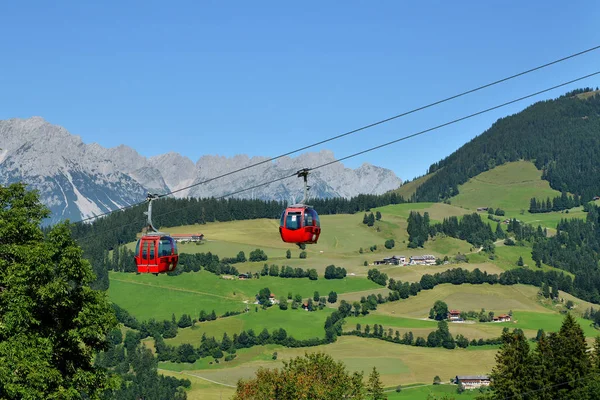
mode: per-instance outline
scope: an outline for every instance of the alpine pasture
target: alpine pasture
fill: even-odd
[[[179,244],[179,253],[212,253],[222,257],[234,257],[242,250],[248,258],[250,252],[258,248],[266,253],[268,261],[234,263],[240,273],[262,271],[264,264],[317,269],[319,276],[317,280],[263,276],[246,280],[216,275],[203,270],[174,276],[157,276],[110,272],[109,298],[139,320],[179,318],[184,312],[196,320],[201,310],[221,315],[228,311],[243,312],[238,315],[196,323],[191,327],[179,329],[176,337],[164,341],[175,346],[187,343],[198,346],[204,336],[220,339],[225,333],[230,336],[251,329],[258,334],[264,327],[270,331],[281,328],[297,339],[324,338],[324,321],[343,300],[353,303],[370,294],[385,296],[390,290],[367,279],[367,270],[375,268],[398,281],[419,282],[422,276],[458,267],[471,271],[477,268],[490,274],[498,274],[517,267],[517,260],[522,257],[525,267],[536,269],[529,245],[506,246],[498,240],[493,258],[463,240],[441,236],[429,239],[422,248],[408,249],[407,217],[411,211],[428,212],[433,223],[474,212],[477,207],[500,207],[511,217],[547,227],[551,231],[562,217],[585,217],[583,210],[537,214],[526,213],[530,197],[554,197],[559,193],[551,189],[531,162],[513,162],[483,173],[460,186],[460,195],[450,199],[451,204],[435,203],[398,204],[377,208],[366,212],[381,213],[381,218],[370,227],[363,223],[364,212],[351,215],[321,215],[322,234],[318,244],[306,246],[306,258],[299,258],[301,250],[280,240],[277,220],[263,219],[160,228],[168,233],[203,233],[206,240],[201,244]],[[404,345],[371,338],[340,336],[335,343],[307,348],[287,348],[273,344],[239,349],[234,360],[216,363],[212,357],[201,358],[194,363],[161,362],[158,367],[167,374],[193,380],[188,398],[228,398],[239,378],[252,378],[259,367],[280,367],[281,362],[306,352],[323,351],[344,362],[349,370],[363,371],[366,377],[373,366],[377,367],[390,399],[426,398],[431,393],[442,395],[456,390],[454,385],[430,385],[434,376],[439,375],[444,383],[456,375],[490,373],[498,346],[475,346],[452,350]],[[470,339],[496,339],[504,328],[522,328],[528,338],[535,337],[537,330],[554,331],[560,327],[567,299],[574,303],[573,312],[579,317],[592,305],[565,293],[559,293],[562,301],[554,302],[541,298],[539,288],[527,285],[442,284],[404,300],[381,304],[368,314],[346,318],[343,330],[349,333],[359,327],[381,325],[386,333],[390,330],[425,337],[437,328],[437,322],[427,318],[435,301],[442,300],[452,309],[500,314],[512,312],[512,322],[483,322],[449,323],[449,330],[454,336],[461,334]],[[317,291],[322,298],[332,291],[338,293],[337,301],[320,310],[309,312],[301,308],[281,310],[276,304],[266,309],[254,304],[257,293],[267,286],[276,298],[300,295],[304,302]],[[374,261],[393,255],[413,256],[425,254],[452,260],[457,254],[467,255],[469,262],[435,265],[373,266]],[[325,279],[323,275],[327,265],[346,268],[347,276],[342,279]],[[588,340],[599,333],[588,320],[577,318]],[[394,239],[394,248],[388,249],[384,245],[388,239]],[[154,342],[151,338],[144,342],[153,349]],[[399,394],[392,390],[399,385],[404,386]],[[472,398],[472,392],[459,398]],[[543,271],[554,269],[543,264]]]

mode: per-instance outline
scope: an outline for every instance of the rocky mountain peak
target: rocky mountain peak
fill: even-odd
[[[268,163],[268,157],[240,154],[230,157],[215,155],[204,155],[195,162],[175,152],[146,158],[130,147],[123,145],[107,149],[96,143],[85,144],[79,136],[72,135],[64,128],[50,123],[38,116],[25,119],[12,119],[0,121],[0,185],[22,180],[40,191],[42,200],[52,211],[52,223],[67,218],[78,220],[143,200],[147,192],[168,193],[259,162],[264,164],[176,193],[177,197],[218,197],[275,179],[303,168],[309,168],[335,160],[334,153],[328,150],[304,153],[293,157],[286,156]],[[317,170],[310,175],[311,197],[349,197],[362,193],[379,194],[398,187],[402,181],[391,171],[365,163],[358,169],[345,168],[340,162]],[[302,197],[303,188],[301,179],[289,179],[238,194],[237,197],[296,201]]]

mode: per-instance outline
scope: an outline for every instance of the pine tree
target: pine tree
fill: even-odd
[[[528,391],[532,364],[529,352],[529,345],[522,331],[515,329],[513,332],[503,331],[501,338],[503,343],[496,356],[496,365],[491,372],[492,385],[496,398],[517,398],[520,394]]]
[[[384,393],[383,385],[380,379],[380,375],[374,366],[369,378],[367,388],[367,392],[370,396],[370,399],[375,400],[386,400],[387,398]]]
[[[549,286],[547,282],[544,282],[542,286],[542,293],[543,297],[548,298],[550,297],[550,290]]]
[[[567,382],[556,387],[553,391],[555,394],[554,398],[564,398],[566,394],[576,388],[579,380],[586,376],[590,368],[590,359],[587,353],[587,346],[584,334],[582,329],[571,314],[568,312],[563,321],[561,328],[558,333],[549,337],[553,353],[553,363],[556,367],[554,372],[550,377],[555,384],[565,382]]]
[[[550,378],[555,368],[552,356],[552,349],[549,340],[541,328],[538,332],[537,338],[538,344],[532,356],[532,362],[533,366],[532,371],[532,375],[530,390],[538,390],[537,395],[537,399],[542,400],[552,400],[552,393],[548,390],[552,385]]]
[[[498,222],[496,227],[495,234],[496,238],[499,239],[504,239],[506,238],[506,234],[502,228],[500,222]]]
[[[599,373],[600,373],[600,336],[596,336],[593,347],[592,362],[592,366],[594,370],[594,372]]]

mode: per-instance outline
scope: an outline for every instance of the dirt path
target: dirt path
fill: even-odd
[[[146,286],[159,288],[169,290],[198,294],[210,296],[230,300],[236,300],[236,298],[223,296],[211,293],[191,290],[166,286],[157,285],[148,283],[136,282],[134,281],[111,278],[111,280],[127,283]]]
[[[201,379],[215,384],[232,388],[236,388],[236,386],[212,380],[192,373],[181,371],[178,372],[181,374],[186,375]],[[175,372],[177,371],[174,371],[157,368],[158,371]]]

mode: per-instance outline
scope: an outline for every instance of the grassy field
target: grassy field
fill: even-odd
[[[422,291],[417,295],[401,301],[383,304],[378,307],[378,313],[390,315],[396,315],[415,318],[427,318],[430,309],[436,300],[442,300],[447,303],[448,307],[454,309],[479,311],[482,307],[487,311],[493,311],[497,313],[506,313],[510,310],[517,311],[533,311],[543,313],[551,312],[536,302],[538,289],[532,286],[522,285],[505,286],[484,284],[480,285],[465,284],[461,285],[444,284],[436,286],[433,290]]]
[[[457,385],[451,384],[446,384],[442,385],[431,385],[407,387],[402,389],[400,393],[392,392],[386,393],[388,400],[430,400],[430,395],[435,396],[442,396],[446,395],[458,400],[463,400],[474,399],[479,395],[479,391],[475,390],[467,390],[461,394],[457,394]]]
[[[380,211],[384,215],[392,215],[399,216],[405,219],[407,219],[411,211],[417,211],[423,214],[428,211],[431,220],[441,222],[444,218],[452,216],[460,216],[469,213],[469,211],[459,207],[442,203],[407,203],[405,204],[389,205],[373,209],[373,212]]]
[[[478,175],[459,187],[459,194],[451,199],[451,204],[472,210],[481,207],[489,206],[502,209],[508,212],[517,213],[522,209],[528,209],[530,198],[535,197],[542,198],[559,196],[560,192],[554,190],[550,187],[548,182],[541,179],[542,171],[538,170],[533,163],[526,161],[518,161],[502,165]]]
[[[173,312],[178,319],[184,312],[196,317],[202,309],[208,312],[214,309],[217,314],[222,314],[226,311],[244,310],[245,306],[244,301],[254,302],[254,298],[260,289],[267,287],[278,297],[289,293],[300,294],[305,298],[312,297],[316,290],[322,296],[327,296],[331,290],[340,293],[362,291],[381,287],[367,279],[356,277],[348,277],[344,279],[326,280],[322,276],[314,282],[307,278],[291,279],[267,276],[243,281],[223,279],[206,271],[193,272],[176,276],[121,273],[110,273],[110,287],[108,291],[110,300],[124,308],[137,318],[143,320],[151,318],[162,319],[170,319]]]
[[[397,194],[403,196],[406,200],[410,200],[411,196],[416,192],[417,188],[428,180],[431,176],[435,175],[435,171],[433,174],[428,174],[420,177],[409,182],[405,183],[397,189],[395,191]]]
[[[292,310],[280,310],[278,306],[273,306],[266,310],[259,308],[256,312],[253,304],[248,313],[196,324],[196,326],[179,330],[175,338],[166,340],[167,344],[176,345],[184,343],[190,343],[198,347],[203,333],[209,337],[213,336],[219,341],[225,332],[231,337],[235,333],[239,333],[243,330],[253,329],[257,335],[266,327],[271,333],[274,329],[284,328],[288,335],[297,339],[320,338],[324,337],[324,324],[327,317],[333,312],[333,308],[326,308],[313,312],[308,312],[302,309]]]
[[[543,329],[547,332],[554,332],[558,331],[562,323],[564,316],[556,312],[541,313],[539,312],[513,311],[513,322],[499,323],[481,323],[473,321],[466,323],[449,323],[449,330],[454,335],[461,334],[469,339],[483,339],[499,337],[504,327],[522,329],[527,337],[535,337],[538,329]],[[394,332],[398,330],[401,335],[409,331],[413,332],[415,338],[419,336],[426,338],[429,333],[437,329],[437,325],[435,321],[380,314],[376,311],[366,316],[353,317],[347,318],[344,330],[351,331],[355,329],[357,323],[361,324],[362,331],[367,324],[372,328],[374,324],[382,325],[386,331],[391,328]],[[591,321],[577,318],[578,322],[582,327],[587,338],[591,338],[600,335],[600,331],[591,326]],[[476,350],[480,348],[476,347],[472,348]]]
[[[161,368],[179,371],[184,370],[215,381],[233,385],[241,378],[251,378],[260,366],[270,368],[281,367],[281,360],[285,360],[311,352],[322,351],[343,362],[350,371],[363,371],[366,379],[373,366],[377,367],[384,385],[391,387],[400,384],[431,382],[436,374],[446,381],[457,374],[488,374],[494,364],[496,349],[479,350],[476,357],[469,356],[469,350],[447,350],[399,345],[377,340],[343,336],[336,343],[304,349],[300,348],[295,349],[272,346],[262,346],[238,351],[238,358],[232,362],[209,365],[204,359],[192,365],[169,363],[161,363]],[[278,360],[272,360],[271,356],[275,350],[278,354]]]
[[[166,376],[171,376],[180,379],[188,379],[191,381],[192,385],[190,389],[186,391],[188,400],[216,400],[229,399],[234,395],[235,391],[234,387],[213,383],[197,376],[189,372],[177,372],[161,369],[159,369],[159,373]]]

